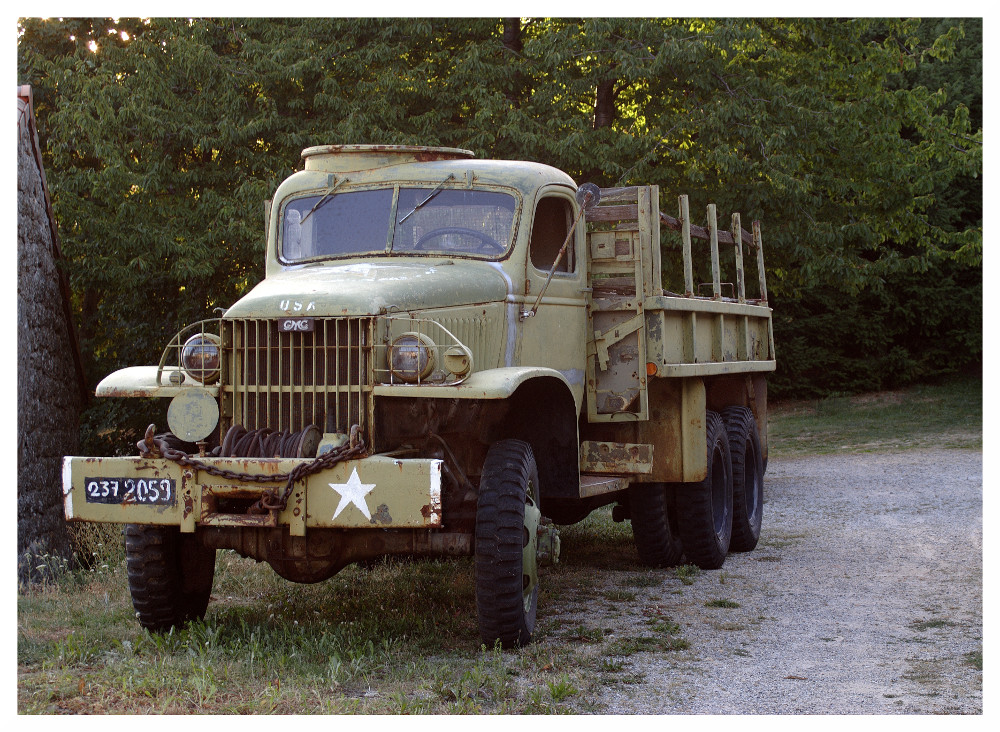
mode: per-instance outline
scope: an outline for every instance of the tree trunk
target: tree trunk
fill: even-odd
[[[503,28],[503,43],[506,48],[518,54],[522,52],[523,48],[523,44],[521,36],[521,25],[520,18],[502,18]]]
[[[512,76],[510,84],[505,91],[505,96],[515,109],[519,109],[525,94],[526,78],[520,69],[523,63],[522,53],[523,49],[522,31],[520,18],[502,18],[502,25],[503,31],[502,36],[503,44],[507,52],[507,57],[516,70]]]
[[[616,86],[616,79],[603,81],[598,83],[596,96],[595,107],[594,130],[612,126],[615,119]]]

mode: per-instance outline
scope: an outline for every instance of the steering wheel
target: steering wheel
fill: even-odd
[[[473,237],[479,241],[482,245],[494,250],[497,253],[503,253],[504,247],[491,237],[481,232],[475,230],[462,227],[443,227],[431,231],[421,236],[414,246],[414,250],[422,250],[427,248],[426,243],[430,240],[446,235],[455,234]]]

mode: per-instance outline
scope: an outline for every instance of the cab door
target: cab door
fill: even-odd
[[[543,366],[560,371],[570,384],[577,404],[581,405],[584,390],[587,336],[585,226],[582,220],[573,228],[578,212],[578,206],[572,192],[562,187],[542,188],[535,201],[531,222],[530,237],[526,265],[524,302],[526,310],[531,310],[540,293],[544,292],[533,315],[522,323],[520,363],[524,365]],[[572,234],[562,257],[558,256],[572,229]],[[550,272],[552,276],[546,288]]]

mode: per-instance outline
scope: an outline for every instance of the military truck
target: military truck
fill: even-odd
[[[541,163],[480,159],[460,148],[331,144],[305,149],[303,168],[282,182],[266,207],[266,277],[220,316],[193,324],[170,339],[158,364],[122,369],[99,383],[97,396],[167,398],[167,432],[150,425],[134,457],[66,457],[63,466],[67,520],[123,523],[129,583],[138,622],[154,633],[205,615],[213,581],[216,551],[225,548],[266,563],[287,580],[309,583],[325,580],[346,566],[392,556],[474,556],[477,614],[483,643],[511,647],[529,643],[537,617],[539,567],[559,560],[558,529],[610,504],[615,520],[630,520],[639,557],[650,566],[667,567],[683,561],[718,569],[729,551],[753,550],[760,533],[767,445],[767,374],[776,366],[759,225],[747,233],[734,213],[729,232],[718,228],[714,205],[708,205],[706,227],[692,224],[685,195],[678,198],[678,218],[660,212],[657,186],[600,189]],[[757,297],[747,297],[743,250],[757,253]],[[721,282],[723,252],[728,266],[736,282]],[[663,289],[663,273],[677,280],[676,292]],[[695,287],[695,271],[712,280]]]

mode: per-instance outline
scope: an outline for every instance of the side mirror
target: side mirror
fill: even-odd
[[[587,182],[579,186],[577,191],[576,198],[578,204],[582,210],[588,210],[598,205],[601,199],[601,189],[595,184]]]

